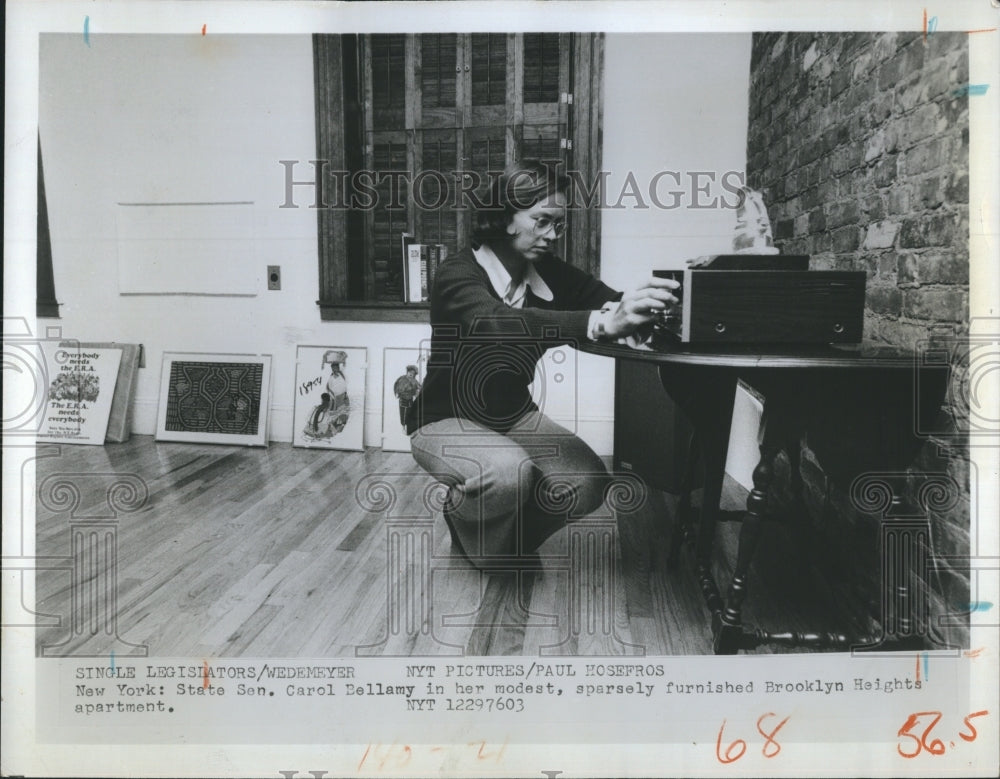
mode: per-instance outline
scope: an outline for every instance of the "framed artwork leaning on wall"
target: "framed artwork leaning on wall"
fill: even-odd
[[[364,447],[364,426],[367,366],[367,348],[300,345],[297,349],[294,405],[293,446],[361,451]]]
[[[165,352],[163,356],[156,433],[156,440],[164,441],[260,446],[267,446],[267,427],[270,393],[271,356]]]

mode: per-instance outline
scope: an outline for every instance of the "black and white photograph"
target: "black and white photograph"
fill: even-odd
[[[37,18],[18,6],[15,29],[38,77],[22,81],[5,200],[32,198],[16,211],[18,241],[5,288],[4,364],[5,515],[4,636],[38,677],[27,745],[233,744],[233,762],[209,774],[532,775],[907,775],[996,775],[998,389],[998,10],[987,0],[941,8],[872,2],[855,25],[810,2],[788,23],[764,3],[730,4],[725,21],[668,3],[553,3],[506,16],[524,4],[396,3],[393,22],[366,3],[305,3],[285,21],[264,3],[192,4],[170,23],[127,16],[111,3]],[[66,401],[42,359],[67,342],[135,345],[114,435],[91,431],[85,447],[51,438],[51,408]],[[111,404],[120,351],[92,350],[115,360],[100,373],[102,403]],[[10,770],[30,776],[42,763],[24,746]],[[194,753],[160,769],[194,776]],[[133,776],[157,773],[149,753],[135,756]],[[247,744],[276,744],[274,758],[241,754]],[[78,776],[114,770],[95,753]],[[98,380],[72,370],[77,396]]]

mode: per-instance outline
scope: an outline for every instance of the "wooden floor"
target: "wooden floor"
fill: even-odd
[[[480,573],[451,553],[447,529],[433,502],[434,484],[405,453],[319,451],[274,444],[265,449],[157,443],[149,436],[133,436],[129,443],[104,446],[39,446],[36,554],[57,559],[51,569],[38,571],[36,611],[59,625],[38,630],[38,651],[47,655],[122,656],[144,652],[157,657],[310,657],[384,655],[687,655],[711,653],[708,618],[687,551],[676,570],[666,568],[674,498],[653,492],[637,511],[619,517],[613,545],[592,567],[568,564],[569,534],[564,529],[542,547],[544,572]],[[783,582],[778,590],[754,576],[744,616],[768,628],[825,629],[810,604],[797,602],[810,591],[809,581]],[[716,578],[726,584],[734,551],[734,526],[720,527]],[[740,494],[728,485],[728,502],[739,502]]]

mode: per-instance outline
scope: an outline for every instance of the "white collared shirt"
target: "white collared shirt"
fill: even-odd
[[[515,285],[511,276],[495,253],[487,245],[482,245],[477,249],[472,250],[477,262],[486,272],[492,288],[505,304],[512,308],[522,308],[529,287],[534,295],[543,300],[551,302],[554,296],[549,286],[540,276],[532,263],[527,262],[522,279],[519,284]],[[607,303],[602,309],[591,312],[588,324],[588,338],[593,341],[604,340],[600,334],[602,330],[598,327],[599,323],[607,321],[617,307],[618,303]],[[623,338],[615,339],[618,343],[638,348],[648,340],[648,335],[643,339],[634,334]]]
[[[553,293],[547,284],[540,276],[532,263],[527,262],[521,282],[515,285],[511,276],[500,260],[488,246],[483,245],[473,251],[476,261],[486,272],[493,289],[508,307],[522,309],[528,288],[539,298],[549,302],[553,301]]]

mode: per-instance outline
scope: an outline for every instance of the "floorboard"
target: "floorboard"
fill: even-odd
[[[619,517],[616,534],[577,537],[593,545],[574,567],[566,553],[573,536],[565,529],[542,546],[543,571],[482,573],[452,553],[444,519],[430,507],[433,482],[406,453],[318,451],[273,444],[265,449],[158,443],[148,436],[133,436],[129,442],[105,447],[43,446],[38,451],[37,555],[60,558],[61,569],[36,573],[36,612],[59,616],[62,624],[38,629],[38,650],[99,656],[143,644],[154,657],[267,656],[272,657],[490,655],[698,655],[712,652],[708,617],[687,550],[674,570],[666,565],[677,499],[652,491],[640,508]],[[834,629],[809,600],[811,571],[799,564],[780,572],[753,576],[745,614],[767,627]],[[96,526],[115,538],[113,580],[98,565],[77,563],[75,602],[73,537],[88,539]],[[719,551],[713,563],[721,585],[728,581],[738,528],[735,523],[718,528]],[[110,497],[116,483],[128,479],[143,486],[147,496],[138,508],[114,504]],[[81,608],[80,592],[94,593],[110,582],[118,607]],[[727,480],[724,501],[737,508],[746,491]],[[61,504],[52,485],[71,484],[74,498]]]

